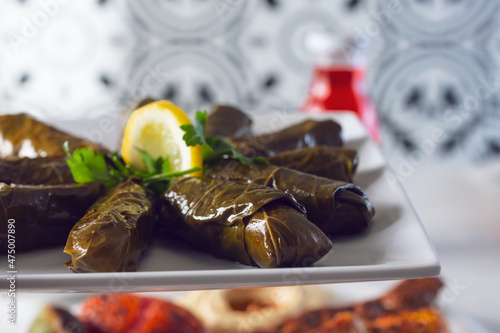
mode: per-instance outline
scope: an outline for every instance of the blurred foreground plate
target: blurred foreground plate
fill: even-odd
[[[98,273],[76,274],[62,265],[70,259],[60,248],[23,253],[16,256],[17,276],[17,289],[21,291],[80,292],[108,292],[175,291],[202,289],[213,289],[256,286],[268,286],[329,283],[414,278],[437,276],[440,271],[440,263],[432,244],[405,193],[388,167],[378,147],[367,135],[365,130],[354,114],[348,112],[315,115],[276,113],[254,116],[254,127],[257,132],[274,131],[309,118],[325,119],[332,118],[342,125],[346,146],[359,150],[360,162],[354,181],[366,191],[376,210],[373,225],[365,235],[334,240],[334,249],[313,267],[299,268],[258,269],[219,259],[195,250],[190,246],[175,240],[162,241],[156,238],[141,262],[138,272],[116,273]],[[109,126],[117,123],[107,118],[105,130],[96,127],[104,121],[63,123],[55,125],[78,135],[103,141],[109,146],[115,147],[119,131],[117,126]],[[7,289],[7,258],[1,255],[0,287]],[[111,132],[110,128],[117,129]]]
[[[0,320],[0,332],[25,333],[27,332],[44,305],[50,304],[56,305],[69,310],[74,314],[78,314],[80,309],[80,303],[91,294],[65,295],[29,294],[22,294],[18,296],[18,308],[17,306],[18,319],[17,326],[13,327],[8,325],[5,320]],[[365,301],[378,297],[388,291],[397,283],[393,281],[379,282],[351,283],[321,286],[319,287],[331,293],[332,297],[331,305],[338,305],[338,306]],[[446,308],[441,309],[449,327],[450,332],[457,333],[489,333],[490,331],[474,318],[467,313],[458,309],[453,305],[446,305]],[[170,300],[184,296],[183,292],[175,293],[149,293],[141,294],[141,296],[152,297]],[[1,304],[6,304],[7,298],[4,296]]]

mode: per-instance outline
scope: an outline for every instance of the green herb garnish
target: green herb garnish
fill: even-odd
[[[166,190],[173,179],[200,170],[199,166],[197,167],[178,172],[171,172],[169,160],[161,157],[154,159],[145,151],[138,148],[147,171],[143,171],[135,170],[128,165],[124,164],[116,152],[105,155],[101,152],[96,152],[92,149],[84,147],[76,150],[71,154],[69,150],[68,142],[64,142],[63,148],[68,158],[67,164],[76,183],[83,183],[96,182],[104,184],[108,188],[113,187],[125,178],[132,177],[140,179],[142,185],[152,190],[158,194],[162,193]]]
[[[205,132],[207,116],[207,111],[197,111],[195,117],[195,125],[182,125],[181,129],[185,131],[183,138],[188,146],[202,145],[203,159],[204,163],[208,164],[212,164],[220,160],[230,158],[237,160],[243,164],[248,165],[254,165],[255,163],[270,164],[265,158],[261,157],[248,158],[237,151],[228,139],[222,136],[208,137],[205,136]]]

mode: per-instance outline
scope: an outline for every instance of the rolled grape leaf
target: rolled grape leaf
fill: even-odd
[[[352,182],[352,178],[358,165],[358,155],[356,150],[338,147],[319,146],[311,148],[303,148],[279,153],[274,156],[268,158],[269,162],[274,165],[291,169],[335,180],[339,180],[348,182]]]
[[[267,165],[246,166],[234,160],[224,160],[206,170],[205,177],[230,181],[239,181],[264,185],[289,193],[301,204],[306,208],[308,219],[315,224],[326,234],[330,236],[356,234],[365,230],[371,222],[374,215],[374,209],[367,196],[358,186],[348,183],[315,176],[291,169]]]
[[[248,157],[262,156],[267,157],[273,156],[281,152],[300,148],[321,146],[321,145],[338,147],[343,146],[341,125],[332,120],[317,121],[311,120],[306,120],[304,122],[288,127],[277,132],[231,140],[236,149],[242,154]]]
[[[263,268],[294,266],[308,266],[320,259],[331,249],[332,245],[328,238],[313,224],[305,218],[303,208],[289,195],[275,189],[259,185],[213,180],[202,180],[195,178],[183,178],[175,181],[159,200],[158,205],[161,223],[172,233],[186,240],[194,246],[221,258]]]
[[[75,272],[110,272],[135,271],[140,257],[147,247],[155,225],[155,216],[152,204],[152,194],[141,186],[135,183],[132,179],[128,180],[108,190],[107,194],[90,207],[85,216],[76,223],[69,234],[64,252],[72,256],[71,261],[65,265]]]
[[[63,246],[73,225],[84,215],[86,210],[105,192],[103,185],[91,183],[83,185],[72,184],[43,186],[39,185],[8,185],[0,182],[0,241],[2,250],[6,247],[7,237],[7,225],[9,220],[14,221],[16,242],[16,251],[21,251],[46,247]]]
[[[222,136],[236,138],[246,137],[252,134],[252,121],[249,116],[237,108],[225,105],[216,105],[208,115],[206,125],[206,136],[210,137],[217,136]]]
[[[71,150],[84,147],[92,148],[93,150],[105,152],[106,149],[92,142],[68,134],[34,119],[26,114],[16,114],[14,115],[6,115],[0,116],[0,158],[11,157],[28,157],[33,158],[38,157],[61,156],[65,154],[63,147],[64,142],[68,141]]]
[[[74,183],[73,177],[69,168],[66,162],[66,156],[54,156],[56,157],[36,158],[14,158],[0,159],[0,181],[9,184],[13,183],[27,185],[48,185],[69,184]]]

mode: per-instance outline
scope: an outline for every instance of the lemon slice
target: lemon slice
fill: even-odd
[[[128,121],[124,132],[121,151],[124,162],[128,164],[135,169],[145,171],[146,169],[138,148],[146,151],[155,159],[159,157],[168,158],[170,162],[170,167],[172,172],[177,172],[187,170],[196,167],[202,167],[202,150],[200,145],[193,147],[187,146],[183,138],[184,132],[179,126],[192,123],[184,111],[170,101],[163,100],[150,103],[134,111],[131,115]],[[191,174],[191,176],[201,176],[201,170]]]

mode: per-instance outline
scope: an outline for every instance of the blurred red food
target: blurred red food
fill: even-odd
[[[140,297],[133,294],[105,294],[88,297],[83,303],[79,317],[85,325],[90,333],[201,333],[205,331],[200,321],[188,311],[178,306],[166,301],[152,298]]]
[[[338,308],[327,308],[307,311],[297,316],[285,319],[279,324],[267,330],[257,331],[253,333],[301,333],[305,332],[310,333],[336,332],[343,333],[356,333],[360,332],[381,333],[442,333],[447,332],[447,326],[444,319],[438,311],[430,308],[443,284],[439,278],[427,278],[425,279],[405,280],[390,291],[379,298]]]

